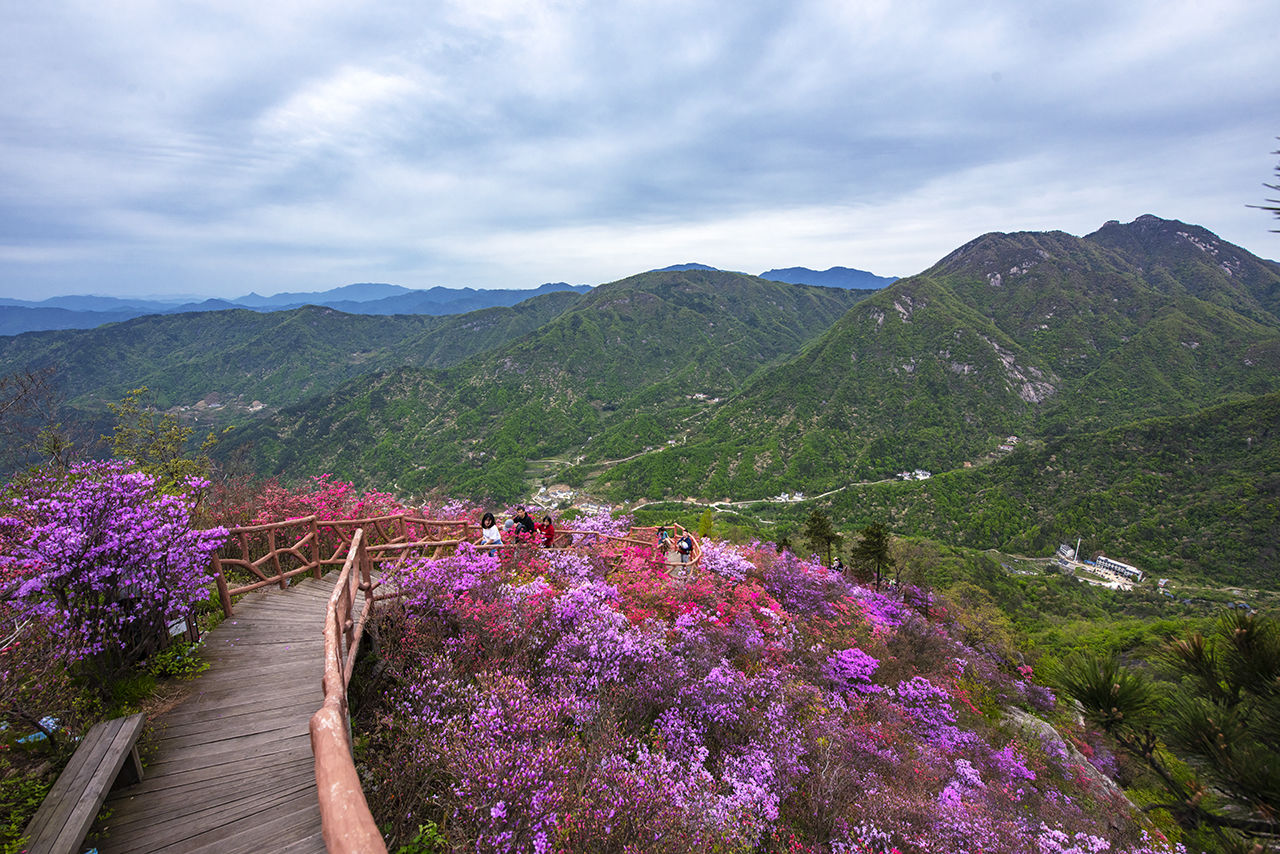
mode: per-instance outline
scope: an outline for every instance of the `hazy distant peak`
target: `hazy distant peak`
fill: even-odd
[[[285,292],[266,297],[253,293],[237,298],[231,302],[246,306],[276,306],[295,305],[316,302],[349,301],[360,302],[376,300],[407,293],[411,290],[402,286],[383,283],[355,283],[326,291],[314,292]]]
[[[593,286],[584,284],[578,285],[571,285],[565,282],[549,282],[541,285],[529,292],[532,295],[536,295],[567,290],[584,293],[592,289]]]
[[[882,277],[866,271],[840,266],[834,266],[822,272],[805,267],[797,267],[774,269],[761,273],[759,277],[764,279],[795,284],[803,284],[864,290],[882,288],[897,281],[897,277]]]
[[[691,270],[718,271],[718,268],[699,263],[689,262],[690,263],[677,264],[649,271],[650,272],[690,271]]]

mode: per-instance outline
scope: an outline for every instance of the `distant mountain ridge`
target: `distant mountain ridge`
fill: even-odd
[[[861,270],[845,267],[837,266],[821,271],[805,267],[794,267],[770,270],[757,275],[762,279],[788,283],[842,288],[851,290],[872,291],[885,287],[897,281],[897,277],[885,277]],[[716,271],[720,268],[694,262],[687,262],[656,269],[649,272],[706,271]]]
[[[866,271],[846,267],[836,266],[823,271],[814,270],[806,267],[794,267],[768,270],[758,275],[765,279],[800,284],[806,284],[862,290],[877,290],[892,284],[899,277],[882,277]]]
[[[695,262],[679,263],[665,267],[659,268],[648,272],[679,272],[696,270],[707,271],[718,271],[719,268]]]
[[[276,311],[226,310],[143,316],[88,330],[47,331],[0,338],[0,363],[7,370],[52,368],[58,372],[60,389],[67,402],[81,411],[100,411],[135,387],[147,385],[161,408],[193,404],[209,395],[257,399],[273,408],[298,403],[309,395],[327,394],[349,378],[406,365],[442,368],[531,332],[581,299],[583,295],[571,290],[541,294],[514,306],[496,306],[458,316],[407,315],[391,316],[351,315],[323,305]]]
[[[533,289],[490,289],[435,287],[427,289],[412,289],[392,283],[353,283],[325,291],[305,292],[286,292],[265,296],[252,292],[233,299],[216,298],[200,299],[126,298],[94,295],[65,295],[37,301],[0,297],[0,337],[35,331],[86,329],[143,316],[243,309],[262,312],[288,310],[310,305],[327,306],[349,314],[384,315],[440,315],[461,314],[495,306],[513,306],[528,298],[558,291],[588,292],[592,285],[573,285],[563,282],[545,283]],[[760,278],[776,281],[868,291],[883,287],[897,280],[845,267],[834,267],[824,271],[795,267],[763,273]],[[719,271],[713,266],[691,262],[668,266],[652,272]]]
[[[545,283],[534,289],[485,289],[436,287],[425,290],[415,290],[384,283],[364,283],[348,285],[322,292],[284,293],[266,297],[253,293],[231,300],[213,298],[197,302],[135,299],[97,296],[60,296],[41,301],[0,299],[0,335],[14,335],[35,331],[87,329],[144,316],[244,309],[262,312],[280,311],[314,305],[330,307],[349,314],[390,315],[410,314],[437,315],[459,314],[496,306],[513,306],[532,297],[563,291],[586,293],[592,286],[561,283]]]
[[[283,292],[268,296],[262,296],[252,292],[230,301],[241,307],[266,307],[281,308],[294,307],[300,304],[329,304],[333,301],[367,302],[409,293],[411,289],[402,286],[384,283],[356,283],[321,292]]]

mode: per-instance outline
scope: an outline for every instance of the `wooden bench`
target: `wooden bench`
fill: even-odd
[[[83,840],[95,820],[109,791],[118,780],[124,785],[141,780],[142,770],[136,745],[145,724],[145,714],[138,713],[96,724],[86,733],[68,764],[59,776],[26,829],[28,854],[79,854]]]

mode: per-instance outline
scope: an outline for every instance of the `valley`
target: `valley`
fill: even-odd
[[[146,385],[154,405],[200,429],[230,427],[214,456],[257,474],[291,480],[326,473],[417,499],[436,491],[512,503],[555,485],[648,515],[712,510],[741,531],[795,532],[815,507],[848,532],[880,520],[898,534],[1017,553],[1046,554],[1063,541],[1106,542],[1160,576],[1273,583],[1279,512],[1280,266],[1233,247],[1199,226],[1146,216],[1078,238],[1058,231],[982,235],[924,271],[872,291],[792,284],[685,264],[592,287],[540,293],[518,304],[453,315],[352,315],[322,305],[267,312],[240,309],[144,317],[91,330],[43,332],[0,338],[0,362],[7,370],[50,369],[59,377],[63,424],[101,423],[106,404]],[[900,472],[931,471],[928,480],[902,480]]]

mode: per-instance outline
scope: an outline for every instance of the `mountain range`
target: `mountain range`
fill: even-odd
[[[923,272],[872,290],[800,285],[690,264],[640,274],[583,291],[562,289],[510,306],[445,316],[368,316],[315,306],[271,312],[236,310],[145,317],[84,332],[44,332],[0,340],[0,365],[57,367],[69,405],[90,416],[137,385],[149,385],[162,408],[179,407],[185,417],[238,425],[220,450],[250,460],[258,471],[292,477],[325,472],[410,495],[435,488],[503,501],[525,497],[533,480],[580,485],[614,501],[748,501],[803,492],[854,525],[889,517],[901,533],[920,532],[978,544],[1036,548],[1087,523],[1117,538],[1161,571],[1204,571],[1228,552],[1195,544],[1233,537],[1236,571],[1255,574],[1280,528],[1280,512],[1266,473],[1280,436],[1267,427],[1280,391],[1280,268],[1193,225],[1146,215],[1128,224],[1113,222],[1082,238],[1059,232],[992,233],[975,238]],[[1205,494],[1233,506],[1257,499],[1259,506],[1214,523]],[[408,297],[378,285],[366,302]],[[924,485],[899,478],[918,469],[935,473]],[[1204,529],[1187,534],[1189,517]]]
[[[697,269],[650,272],[597,287],[538,329],[445,370],[410,366],[353,380],[322,400],[309,400],[241,433],[236,442],[252,446],[257,465],[268,468],[280,456],[347,477],[376,479],[402,492],[420,492],[445,482],[458,491],[511,499],[523,493],[529,461],[572,452],[624,456],[667,441],[764,367],[793,354],[828,327],[864,294],[855,291],[775,283],[737,273]]]
[[[947,470],[991,452],[1009,435],[1051,435],[1100,429],[1155,416],[1187,414],[1214,403],[1280,390],[1280,316],[1273,311],[1280,266],[1225,243],[1203,228],[1146,216],[1124,227],[1113,223],[1082,239],[1059,232],[985,235],[958,249],[921,274],[898,281],[853,308],[800,355],[744,386],[685,445],[624,464],[612,476],[620,484],[614,495],[669,490],[690,495],[752,497],[792,490],[822,491],[852,480],[877,480],[906,469]]]
[[[411,289],[387,283],[358,283],[318,292],[286,292],[268,296],[251,293],[232,299],[208,298],[158,299],[76,295],[59,296],[39,301],[0,298],[0,336],[17,335],[25,332],[71,329],[87,329],[144,316],[244,309],[265,312],[289,310],[306,306],[326,306],[346,313],[387,316],[416,314],[435,315],[460,314],[497,306],[513,306],[532,297],[560,291],[587,292],[592,286],[550,282],[533,289],[488,289],[435,287],[428,289]],[[863,290],[878,288],[895,280],[844,267],[834,267],[824,271],[795,267],[767,272],[761,277],[773,280]],[[717,269],[703,264],[691,263],[662,268],[668,270]]]
[[[585,292],[591,288],[587,285],[570,285],[562,282],[544,284],[534,289],[499,289],[489,290],[436,287],[424,290],[413,290],[395,285],[379,283],[353,284],[321,292],[282,293],[266,297],[253,293],[233,299],[175,300],[132,299],[96,296],[60,296],[37,302],[13,299],[0,299],[0,335],[17,335],[25,332],[67,329],[91,329],[103,325],[151,315],[183,314],[241,309],[264,312],[280,311],[310,306],[323,306],[351,314],[382,315],[443,315],[464,313],[496,306],[511,306],[533,297],[562,291]]]
[[[0,364],[24,369],[57,371],[61,395],[78,410],[101,411],[135,387],[148,386],[160,408],[194,404],[204,399],[255,398],[273,408],[298,402],[311,395],[329,392],[346,379],[403,365],[445,367],[537,329],[580,298],[577,291],[563,290],[532,297],[513,307],[494,307],[458,315],[352,315],[330,307],[312,306],[268,312],[243,309],[144,316],[87,330],[61,330],[0,337]]]
[[[800,284],[809,284],[863,290],[876,290],[892,284],[898,278],[878,276],[870,272],[844,267],[836,266],[823,271],[818,271],[803,267],[795,267],[769,270],[759,274],[762,279]]]

